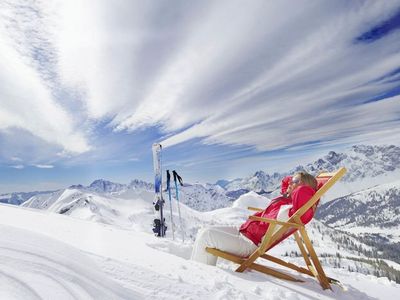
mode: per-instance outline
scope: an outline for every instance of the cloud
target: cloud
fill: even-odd
[[[25,130],[48,143],[56,145],[72,153],[81,153],[89,150],[89,146],[84,133],[79,130],[73,116],[69,110],[61,105],[56,96],[54,88],[55,80],[52,81],[53,72],[51,68],[53,57],[52,47],[45,38],[47,32],[42,30],[44,23],[49,20],[39,18],[40,12],[40,7],[31,7],[6,2],[1,4],[0,33],[0,95],[1,99],[0,116],[0,131],[13,128]]]
[[[336,145],[360,141],[367,142],[390,137],[389,129],[398,126],[399,99],[394,91],[398,88],[400,57],[398,43],[400,36],[399,30],[392,30],[378,39],[365,43],[356,39],[393,17],[400,6],[400,1],[367,1],[359,2],[337,1],[254,1],[244,4],[242,0],[157,3],[146,1],[84,1],[40,1],[27,5],[1,4],[0,55],[0,131],[27,132],[44,141],[46,147],[39,159],[26,163],[53,165],[55,160],[71,160],[73,154],[81,154],[80,159],[101,160],[103,153],[114,155],[113,148],[128,153],[126,139],[149,128],[157,132],[153,137],[163,136],[163,147],[173,147],[194,140],[206,145],[236,146],[254,150],[251,154],[280,149]],[[115,133],[111,143],[121,143],[121,147],[104,145],[104,133],[96,127],[105,126]]]
[[[395,31],[373,43],[355,43],[354,39],[378,24],[390,18],[399,6],[399,2],[320,2],[300,1],[295,4],[303,9],[286,9],[294,4],[290,1],[269,2],[255,1],[245,5],[240,1],[202,1],[200,5],[176,1],[173,6],[138,2],[121,2],[117,7],[101,0],[94,8],[93,2],[68,2],[64,4],[57,46],[60,56],[58,67],[63,80],[81,92],[84,105],[90,118],[98,119],[111,118],[110,126],[117,131],[134,131],[149,127],[156,127],[165,134],[164,148],[198,138],[205,144],[216,144],[250,146],[262,151],[294,147],[315,141],[326,142],[356,137],[371,130],[385,134],[388,126],[393,125],[393,114],[388,109],[397,105],[380,103],[374,106],[366,103],[373,96],[379,95],[397,86],[397,81],[375,80],[392,72],[400,65],[398,48],[399,32]],[[378,109],[380,121],[375,120],[370,109]],[[354,119],[361,112],[369,117]],[[368,122],[373,119],[375,126],[371,127]]]
[[[11,168],[20,169],[24,169],[24,165],[14,165],[10,166]]]
[[[200,138],[207,144],[250,145],[261,151],[280,149],[314,141],[335,141],[339,143],[344,139],[353,138],[355,143],[359,136],[371,132],[388,134],[387,129],[399,123],[396,115],[399,105],[399,99],[387,97],[374,104],[366,103],[372,96],[379,95],[398,86],[398,80],[374,81],[398,68],[400,61],[398,50],[399,32],[395,32],[374,44],[362,45],[352,43],[352,39],[370,24],[384,20],[395,9],[386,5],[375,5],[371,4],[361,7],[334,9],[332,13],[328,12],[329,7],[309,7],[313,14],[306,20],[307,14],[295,16],[293,22],[300,25],[283,32],[283,19],[275,26],[277,39],[266,39],[265,44],[259,46],[267,53],[271,47],[279,47],[280,39],[292,42],[281,46],[281,51],[272,62],[267,59],[256,61],[264,66],[265,70],[246,83],[247,77],[255,72],[254,66],[248,65],[234,73],[226,71],[220,84],[215,82],[213,88],[223,85],[226,87],[230,80],[238,81],[238,74],[242,74],[240,84],[224,93],[232,92],[228,97],[212,98],[213,103],[208,106],[208,115],[188,128],[184,128],[163,141],[164,147],[173,146],[191,139]],[[251,55],[249,44],[244,42],[242,54]],[[320,26],[308,27],[319,20],[324,21]],[[185,111],[197,117],[197,110]],[[165,127],[173,130],[177,128],[166,123]],[[265,26],[260,26],[257,30],[264,30]],[[232,64],[241,60],[236,57]],[[222,55],[220,61],[227,61]],[[210,88],[204,84],[204,89]],[[196,109],[196,103],[191,104]]]
[[[42,169],[51,169],[55,167],[52,165],[36,164],[38,165],[33,165],[36,167]]]

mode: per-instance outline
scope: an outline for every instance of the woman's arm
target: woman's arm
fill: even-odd
[[[315,192],[312,188],[308,186],[302,185],[293,190],[291,194],[292,201],[293,207],[291,208],[289,212],[289,216],[291,216],[300,208],[310,200],[315,193]],[[313,215],[312,209],[309,209],[301,218],[301,219],[304,224],[310,221]]]

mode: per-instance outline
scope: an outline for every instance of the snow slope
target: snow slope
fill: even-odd
[[[130,212],[124,211],[128,218],[120,223],[106,224],[89,220],[82,220],[74,217],[74,211],[78,212],[83,208],[79,206],[71,210],[71,215],[61,215],[48,210],[39,210],[0,204],[0,269],[1,299],[72,299],[170,299],[380,299],[395,298],[400,290],[400,286],[384,278],[348,272],[347,269],[327,267],[326,271],[329,276],[339,279],[345,286],[345,290],[335,285],[332,290],[323,291],[315,280],[295,273],[305,283],[292,283],[254,272],[234,273],[235,265],[221,260],[216,268],[188,260],[191,250],[193,240],[189,239],[184,243],[170,240],[170,231],[167,239],[156,238],[150,233],[151,213],[151,201],[138,197],[134,200],[126,195],[127,199],[121,198],[115,202],[114,209],[122,212],[129,207]],[[225,208],[209,212],[196,212],[185,206],[181,207],[188,231],[194,234],[200,226],[215,224],[241,224],[249,213],[245,210],[246,205],[263,206],[268,199],[255,194],[247,194],[238,199],[231,208]],[[336,252],[335,246],[326,236],[322,240],[315,229],[317,253]],[[286,240],[282,247],[272,249],[275,255],[282,255],[295,249],[293,241]],[[285,257],[292,261],[298,261],[298,257]],[[353,254],[342,250],[343,254]],[[96,204],[105,200],[101,198]]]
[[[32,232],[22,225],[22,229],[8,225],[0,224],[0,299],[140,299],[140,294],[123,287],[110,278],[83,252],[64,243],[44,235]]]

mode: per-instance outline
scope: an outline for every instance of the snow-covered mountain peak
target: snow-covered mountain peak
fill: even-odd
[[[317,213],[319,219],[328,225],[338,227],[348,230],[357,228],[355,232],[360,232],[362,226],[365,232],[369,232],[373,227],[384,229],[379,231],[385,235],[393,235],[389,228],[400,229],[400,180],[376,186],[335,199],[326,204],[322,204]],[[397,232],[393,237],[400,242],[400,236]]]
[[[354,145],[349,149],[342,153],[331,151],[328,154],[312,163],[307,164],[304,169],[311,172],[326,171],[332,171],[337,169],[342,166],[346,167],[348,171],[344,179],[350,182],[356,181],[361,178],[378,176],[388,172],[400,169],[400,147],[392,145]]]
[[[146,182],[142,180],[136,179],[134,179],[129,183],[127,187],[130,189],[137,189],[152,190],[154,189],[154,185],[150,183]]]
[[[88,189],[89,189],[96,192],[105,193],[117,192],[127,187],[125,186],[127,185],[112,182],[107,180],[101,179],[99,179],[94,181],[89,185]]]
[[[290,170],[279,173],[273,173],[269,174],[261,170],[256,172],[251,176],[240,179],[236,179],[224,184],[225,189],[230,192],[240,190],[255,191],[259,193],[275,191],[279,188],[281,180],[284,176],[304,170],[315,175],[323,171],[334,171],[343,166],[347,168],[347,173],[341,182],[351,183],[351,192],[366,188],[371,186],[371,178],[376,178],[376,184],[390,181],[387,176],[393,175],[393,171],[400,171],[400,147],[392,145],[355,145],[343,152],[330,151],[325,155],[305,165],[299,165]],[[358,184],[361,180],[363,184]]]

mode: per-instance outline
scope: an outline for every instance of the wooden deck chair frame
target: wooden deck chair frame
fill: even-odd
[[[330,173],[322,173],[317,176],[317,179],[329,178],[326,182],[307,203],[291,216],[287,222],[285,222],[253,216],[248,217],[251,219],[266,222],[270,224],[259,246],[249,257],[245,258],[217,249],[207,247],[206,251],[214,255],[231,261],[240,265],[235,271],[242,272],[248,268],[283,279],[292,281],[303,282],[303,281],[287,274],[254,262],[259,258],[262,258],[288,268],[316,278],[319,282],[323,289],[331,289],[331,283],[338,283],[338,281],[326,276],[303,223],[301,222],[300,218],[307,210],[311,208],[315,209],[320,198],[346,173],[346,169],[342,166],[338,171]],[[306,264],[306,268],[298,266],[267,254],[266,251],[272,247],[286,235],[289,230],[294,232],[294,237]],[[260,211],[263,209],[249,207],[250,210]],[[278,229],[274,230],[277,225],[282,226]]]

